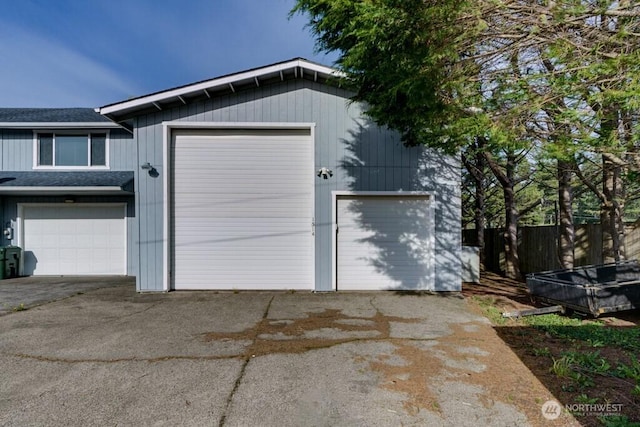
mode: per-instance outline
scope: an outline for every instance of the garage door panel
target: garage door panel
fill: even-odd
[[[126,231],[124,205],[83,206],[79,205],[47,205],[23,206],[23,244],[25,252],[25,274],[42,275],[119,275],[126,274],[126,243]]]
[[[225,219],[231,216],[250,218],[277,219],[282,218],[282,209],[286,208],[295,209],[299,208],[299,204],[295,203],[284,203],[278,207],[262,205],[258,206],[254,203],[240,201],[236,202],[227,202],[224,211],[220,209],[225,203],[223,202],[216,206],[217,209],[213,209],[212,205],[204,206],[198,206],[190,203],[185,206],[185,210],[177,221],[182,221],[188,218],[216,218]],[[305,218],[305,223],[310,224],[309,218]],[[293,221],[299,218],[292,217]]]
[[[312,271],[312,196],[313,192],[311,139],[309,135],[214,135],[205,130],[203,135],[178,134],[173,138],[172,157],[173,178],[172,187],[172,284],[175,289],[309,289],[313,288]]]
[[[243,260],[253,256],[257,258],[262,258],[263,254],[271,252],[279,255],[305,253],[305,251],[300,252],[294,239],[283,238],[276,236],[267,234],[260,236],[238,236],[204,237],[198,241],[194,241],[187,245],[181,244],[176,244],[176,261],[189,260],[189,254],[200,250],[210,256],[231,251],[235,251]],[[275,246],[281,246],[276,249]]]
[[[177,189],[184,184],[198,184],[203,179],[213,183],[229,184],[228,178],[228,174],[237,174],[238,178],[259,179],[261,182],[274,184],[283,183],[295,178],[300,178],[301,169],[294,168],[285,170],[279,170],[273,167],[273,162],[268,160],[257,162],[254,165],[221,163],[221,159],[216,159],[216,169],[212,170],[208,169],[191,171],[189,176],[185,177],[176,177],[175,181]],[[231,192],[236,188],[223,187],[219,187],[215,189],[220,193]],[[243,180],[235,183],[240,186],[246,184],[255,191],[255,187],[251,187],[250,182]],[[182,163],[193,162],[197,162],[199,159],[185,159]]]
[[[242,227],[228,228],[222,230],[216,229],[215,225],[211,224],[208,226],[204,226],[200,228],[192,227],[184,228],[176,227],[176,234],[186,237],[175,242],[176,247],[194,247],[197,245],[206,245],[211,242],[218,243],[225,243],[234,242],[251,251],[250,245],[263,245],[279,251],[286,250],[288,246],[293,249],[300,250],[298,240],[305,239],[311,232],[310,224],[303,229],[282,228],[267,228],[252,230],[243,229]],[[208,249],[214,250],[217,248],[213,247]]]
[[[432,288],[434,279],[433,238],[434,227],[429,197],[396,197],[351,196],[338,199],[336,212],[338,224],[337,245],[337,288],[344,290],[420,290]]]
[[[219,216],[200,216],[194,215],[189,218],[198,218],[197,224],[192,221],[188,221],[181,219],[175,226],[177,230],[196,230],[210,227],[215,229],[219,232],[224,233],[236,229],[238,232],[243,230],[249,234],[253,231],[276,230],[280,229],[301,232],[311,232],[311,222],[305,218],[303,219],[290,217],[286,218],[275,217],[271,218],[263,218],[259,221],[255,221],[254,217],[246,216],[243,218],[231,218]]]

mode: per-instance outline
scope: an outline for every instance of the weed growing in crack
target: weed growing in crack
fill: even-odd
[[[28,309],[24,304],[25,303],[21,303],[17,306],[12,307],[12,310],[15,312],[24,311]]]
[[[548,347],[545,347],[541,348],[534,348],[531,350],[533,355],[537,356],[541,356],[550,357],[552,354],[549,348]]]

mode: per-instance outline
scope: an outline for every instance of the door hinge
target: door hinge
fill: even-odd
[[[311,232],[312,236],[315,236],[315,218],[312,218],[311,225]]]

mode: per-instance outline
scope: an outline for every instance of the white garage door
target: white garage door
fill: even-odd
[[[336,277],[338,290],[428,290],[434,287],[434,258],[433,251],[434,243],[433,216],[430,197],[426,196],[371,196],[349,195],[337,197],[337,212]]]
[[[312,268],[313,259],[312,210],[313,178],[312,147],[310,131],[306,130],[222,131],[176,131],[173,138],[172,159],[172,288],[177,289],[313,289]]]
[[[23,223],[24,273],[38,275],[126,275],[125,253],[126,249],[125,206],[120,205],[49,205],[23,206],[22,211]]]

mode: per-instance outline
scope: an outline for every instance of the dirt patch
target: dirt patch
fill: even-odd
[[[394,353],[407,361],[407,366],[394,366],[382,361],[369,363],[372,368],[384,375],[383,387],[406,394],[408,398],[404,408],[411,414],[417,413],[420,408],[438,412],[440,410],[437,395],[431,391],[427,385],[431,385],[435,389],[444,381],[458,381],[478,386],[487,392],[479,396],[481,403],[487,408],[493,407],[497,401],[515,406],[526,415],[532,425],[548,425],[549,421],[542,418],[541,405],[554,397],[540,381],[528,371],[523,369],[522,363],[517,355],[510,351],[495,351],[505,345],[495,332],[485,324],[466,323],[452,326],[453,334],[440,338],[427,349],[405,342],[395,342],[397,349]],[[571,417],[564,416],[552,425],[559,426],[568,426],[577,425]]]
[[[354,361],[361,363],[369,363],[370,368],[379,373],[383,378],[382,386],[388,390],[403,393],[408,397],[403,406],[409,414],[414,415],[422,408],[433,411],[438,409],[437,400],[426,385],[429,378],[436,375],[442,367],[441,362],[414,345],[407,345],[404,340],[390,338],[391,323],[417,324],[421,319],[386,316],[378,311],[373,317],[353,317],[344,315],[341,310],[327,309],[322,312],[309,312],[306,318],[277,320],[265,318],[254,327],[237,333],[227,333],[211,332],[203,335],[204,341],[223,340],[251,340],[252,344],[247,347],[243,355],[245,359],[264,355],[282,353],[302,353],[316,349],[326,348],[341,344],[360,341],[390,341],[396,348],[394,355],[403,359],[403,364],[390,363],[391,355],[382,355],[377,361],[369,361],[358,355]],[[322,330],[351,335],[340,338],[315,337]],[[375,332],[373,337],[370,332]]]
[[[527,371],[523,371],[522,364],[516,355],[509,351],[496,351],[504,346],[494,330],[486,324],[478,323],[450,324],[453,333],[434,339],[400,339],[391,337],[391,324],[396,323],[413,324],[420,323],[421,319],[386,316],[379,312],[372,317],[353,317],[344,315],[340,310],[327,309],[322,312],[309,312],[305,318],[291,319],[264,319],[252,328],[236,333],[208,332],[201,337],[206,341],[221,340],[245,340],[251,343],[240,357],[247,359],[264,355],[282,353],[300,353],[351,342],[366,341],[387,341],[394,345],[395,349],[392,354],[381,355],[375,360],[369,360],[361,356],[355,357],[354,362],[368,364],[369,368],[381,376],[381,387],[405,395],[404,408],[410,415],[417,415],[421,409],[439,413],[440,409],[437,390],[447,381],[454,381],[476,385],[487,392],[479,396],[481,404],[490,409],[498,402],[511,404],[525,414],[533,425],[544,425],[540,409],[542,404],[553,397],[537,379]],[[563,417],[553,425],[572,425],[569,419]]]
[[[500,306],[506,311],[520,310],[534,307],[535,303],[529,294],[525,284],[514,280],[503,278],[493,273],[487,272],[482,275],[481,284],[469,283],[465,283],[463,287],[463,294],[467,299],[473,297],[486,298],[490,298],[494,300],[496,305]]]
[[[407,344],[399,340],[394,340],[393,344],[397,347],[393,354],[402,358],[407,363],[403,365],[394,364],[384,359],[369,362],[370,368],[383,376],[382,386],[389,390],[405,394],[407,398],[404,403],[405,410],[412,415],[416,415],[421,408],[436,412],[440,412],[437,396],[426,386],[440,373],[443,368],[443,363],[436,357],[415,345]]]
[[[227,333],[211,332],[203,335],[204,341],[223,340],[251,340],[252,344],[247,347],[244,353],[244,357],[252,357],[280,353],[301,353],[315,349],[326,348],[345,343],[366,340],[390,340],[391,323],[418,323],[421,319],[409,319],[384,315],[378,312],[372,317],[352,317],[344,315],[340,310],[332,309],[327,309],[322,312],[307,313],[307,317],[293,320],[276,320],[265,318],[254,327],[237,333]],[[337,335],[339,338],[330,338],[329,335]]]
[[[517,354],[508,350],[496,351],[496,349],[504,349],[504,342],[494,330],[484,325],[479,326],[478,330],[471,332],[464,329],[464,325],[458,325],[454,334],[441,340],[442,347],[447,349],[448,356],[455,360],[462,357],[456,349],[462,344],[473,346],[484,351],[489,355],[482,358],[486,363],[486,369],[480,372],[470,372],[463,374],[466,382],[481,386],[489,392],[485,395],[485,406],[490,406],[499,401],[514,405],[522,411],[533,425],[548,425],[549,421],[542,416],[541,408],[543,403],[555,397],[531,370],[523,370],[522,362]],[[554,425],[575,425],[574,420],[564,417],[555,421]]]
[[[393,366],[383,361],[370,363],[372,369],[383,374],[385,379],[383,386],[388,389],[406,394],[408,398],[404,408],[411,414],[415,414],[422,408],[432,411],[440,412],[438,397],[430,388],[436,389],[445,381],[458,381],[478,386],[487,392],[479,396],[481,403],[487,408],[492,408],[497,401],[513,405],[523,412],[534,425],[541,425],[544,420],[541,415],[540,404],[551,397],[549,392],[532,376],[523,378],[522,366],[515,354],[508,352],[495,352],[496,345],[502,345],[494,332],[485,325],[469,323],[452,326],[455,333],[439,339],[426,349],[410,343],[396,342],[397,349],[394,353],[407,361],[407,366]]]

